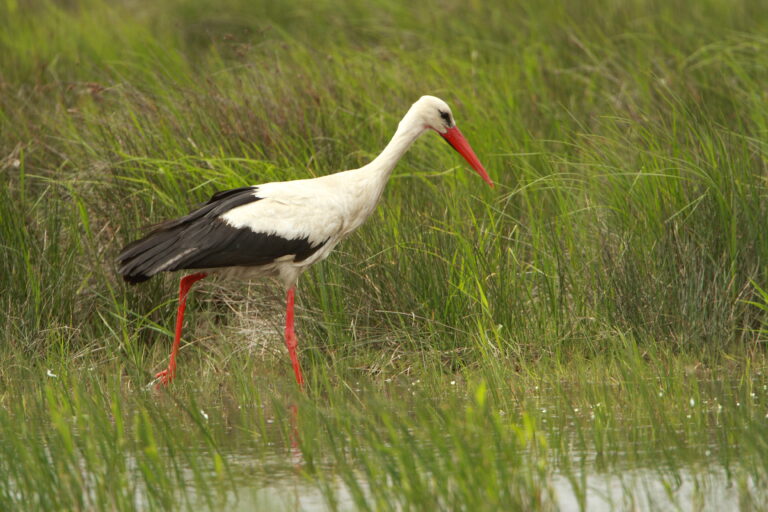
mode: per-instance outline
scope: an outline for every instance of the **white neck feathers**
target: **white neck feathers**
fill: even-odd
[[[373,177],[375,176],[375,181],[379,181],[382,188],[386,183],[393,169],[401,158],[419,136],[424,133],[427,129],[412,108],[404,117],[399,124],[397,130],[391,140],[380,154],[371,162],[361,169],[368,173]]]

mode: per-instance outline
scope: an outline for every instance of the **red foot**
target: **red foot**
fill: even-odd
[[[169,384],[173,380],[175,371],[169,368],[158,373],[154,376],[158,382],[156,383],[156,387],[165,386]]]
[[[206,277],[207,273],[196,273],[183,277],[180,282],[179,298],[176,327],[174,340],[170,357],[169,365],[167,369],[156,374],[157,383],[156,387],[163,385],[168,385],[173,379],[175,375],[176,361],[176,357],[179,348],[186,304],[186,297],[192,285],[197,281]]]

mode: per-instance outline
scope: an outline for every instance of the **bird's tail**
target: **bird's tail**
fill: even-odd
[[[143,282],[160,272],[177,270],[185,268],[206,268],[205,258],[216,243],[222,243],[221,236],[214,240],[207,239],[222,223],[218,218],[224,212],[261,199],[255,195],[257,187],[240,187],[240,188],[216,192],[208,202],[196,208],[186,216],[159,223],[144,237],[124,247],[117,259],[119,267],[118,271],[128,283],[135,284]],[[227,231],[226,236],[233,235]]]
[[[118,272],[127,283],[136,284],[146,281],[156,274],[170,268],[182,255],[176,253],[174,243],[179,236],[172,230],[155,230],[143,238],[124,247],[117,259],[119,267]]]

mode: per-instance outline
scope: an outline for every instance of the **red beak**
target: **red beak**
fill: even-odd
[[[453,127],[448,129],[445,133],[440,134],[456,151],[462,155],[465,159],[483,179],[487,183],[493,188],[494,184],[491,180],[488,174],[472,149],[469,143],[460,131],[458,127]]]

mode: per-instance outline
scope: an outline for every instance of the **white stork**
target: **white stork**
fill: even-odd
[[[294,296],[297,279],[309,266],[326,258],[337,244],[360,226],[374,210],[394,167],[415,140],[429,129],[434,130],[456,149],[489,185],[493,183],[467,141],[456,126],[449,106],[439,98],[423,95],[406,113],[392,139],[378,157],[363,167],[316,178],[263,184],[218,192],[205,204],[183,217],[161,223],[143,238],[126,246],[118,257],[119,272],[128,283],[142,283],[160,272],[192,269],[198,271],[181,279],[175,337],[167,369],[157,374],[158,383],[167,384],[174,378],[187,294],[194,282],[213,274],[237,278],[276,277],[287,290],[285,339],[298,385],[303,387],[303,378],[296,352],[297,340],[294,330]]]

